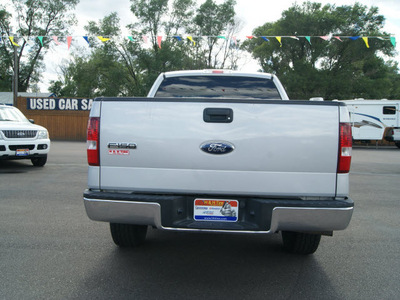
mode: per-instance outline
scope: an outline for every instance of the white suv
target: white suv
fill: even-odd
[[[40,167],[45,165],[47,160],[47,155],[50,149],[50,141],[48,131],[44,127],[34,124],[24,116],[21,111],[14,107],[0,104],[0,160],[23,159],[30,159],[33,165]]]

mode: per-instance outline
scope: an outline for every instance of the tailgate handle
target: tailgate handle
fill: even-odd
[[[233,120],[233,110],[229,108],[205,108],[203,112],[203,120],[208,123],[231,123]]]

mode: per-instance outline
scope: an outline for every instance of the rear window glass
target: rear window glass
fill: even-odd
[[[263,78],[258,78],[242,76],[185,76],[183,77],[175,77],[165,78],[161,84],[155,96],[156,97],[200,97],[223,98],[247,98],[270,99],[281,99],[280,95],[274,83],[271,79]]]

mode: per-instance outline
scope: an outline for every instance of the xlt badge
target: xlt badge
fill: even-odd
[[[201,145],[200,148],[202,151],[211,154],[219,155],[223,154],[227,154],[231,152],[235,149],[234,145],[228,142],[212,141],[208,142],[206,142]]]

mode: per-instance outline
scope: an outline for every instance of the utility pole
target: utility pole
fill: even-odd
[[[14,58],[14,69],[12,81],[13,102],[13,106],[17,107],[18,88],[18,72],[19,68],[18,63],[18,56],[17,47],[13,42]],[[10,27],[10,32],[9,36],[14,36],[12,27]]]
[[[14,51],[14,65],[13,84],[13,106],[17,106],[18,88],[18,59],[17,50],[17,46],[13,45]]]

